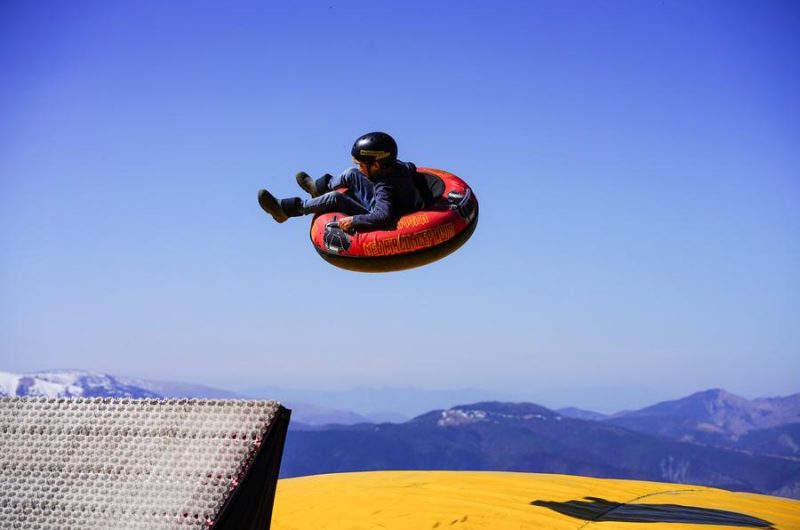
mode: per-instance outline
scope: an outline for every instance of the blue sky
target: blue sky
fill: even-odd
[[[574,405],[610,412],[717,386],[752,398],[800,392],[800,48],[800,8],[795,1],[713,1],[346,2],[79,1],[3,2],[0,14],[0,370],[20,372],[62,367],[208,384],[234,390],[258,386],[339,389],[360,386],[474,387],[514,393],[550,406]],[[292,177],[298,169],[317,175],[346,168],[353,139],[370,130],[386,130],[398,140],[401,159],[452,171],[471,183],[482,205],[479,227],[467,246],[425,269],[372,276],[337,270],[318,258],[308,239],[309,218],[277,225],[257,208],[256,191],[263,186],[282,196],[299,194]]]

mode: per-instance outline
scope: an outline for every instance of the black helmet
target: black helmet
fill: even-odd
[[[351,154],[354,159],[361,162],[371,163],[376,160],[383,166],[396,161],[398,149],[395,140],[388,134],[381,132],[372,132],[363,135],[356,140],[351,150]]]

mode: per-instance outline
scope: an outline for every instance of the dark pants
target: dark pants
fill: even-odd
[[[340,212],[348,216],[368,213],[374,202],[374,191],[373,184],[355,168],[350,168],[339,176],[331,178],[328,184],[328,188],[334,190],[340,187],[346,187],[348,192],[330,191],[314,198],[303,200],[302,211],[306,213]]]

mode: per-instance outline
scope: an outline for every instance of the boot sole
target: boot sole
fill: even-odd
[[[288,219],[288,217],[282,210],[277,200],[265,189],[261,189],[258,194],[258,200],[259,204],[264,211],[273,217],[276,222],[282,223]]]
[[[296,176],[296,181],[300,188],[307,192],[313,199],[318,196],[315,192],[313,180],[307,173],[303,172],[299,172]]]

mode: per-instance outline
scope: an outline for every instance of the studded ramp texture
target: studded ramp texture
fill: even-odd
[[[4,398],[0,400],[0,529],[150,530],[171,529],[268,529],[283,446],[290,412],[273,401],[90,399],[44,399]]]

